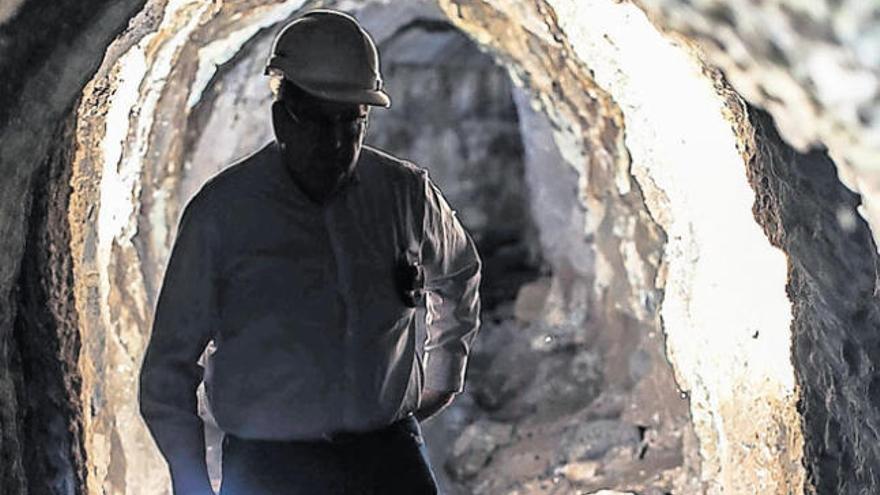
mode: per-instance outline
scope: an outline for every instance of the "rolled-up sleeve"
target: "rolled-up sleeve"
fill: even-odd
[[[151,336],[140,371],[139,390],[140,411],[158,447],[168,463],[176,494],[203,492],[211,487],[206,467],[203,423],[197,412],[196,390],[202,378],[202,369],[197,361],[214,333],[218,312],[217,301],[218,255],[219,241],[216,223],[208,204],[197,195],[186,207],[183,213],[157,302]]]
[[[480,324],[480,303],[479,288],[481,276],[481,261],[472,238],[465,230],[438,188],[433,184],[425,172],[423,179],[424,201],[422,260],[425,271],[427,341],[425,347],[425,387],[434,390],[460,393],[463,389],[468,356]]]

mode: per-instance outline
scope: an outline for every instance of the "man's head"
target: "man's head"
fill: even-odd
[[[341,12],[326,10],[313,10],[299,17],[283,28],[276,38],[265,72],[272,76],[275,99],[272,110],[276,136],[283,149],[298,161],[325,163],[341,173],[351,169],[357,161],[365,133],[369,106],[390,106],[390,99],[383,90],[377,50],[372,40],[354,18]]]
[[[334,176],[341,176],[350,172],[358,159],[367,127],[369,109],[368,105],[333,101],[315,97],[287,80],[281,80],[272,109],[275,132],[283,151],[293,166],[320,166],[325,172]]]

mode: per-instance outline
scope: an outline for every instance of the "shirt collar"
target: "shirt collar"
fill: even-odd
[[[339,189],[334,194],[334,196],[348,187],[360,184],[361,178],[360,169],[362,165],[361,160],[363,156],[362,154],[359,158],[357,163],[352,171],[342,182]],[[295,179],[284,163],[280,148],[280,143],[274,139],[273,146],[275,153],[276,164],[278,165],[285,175],[296,189],[298,193],[303,194],[299,187]]]

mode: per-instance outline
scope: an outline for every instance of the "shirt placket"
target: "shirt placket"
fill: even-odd
[[[354,309],[351,287],[352,276],[350,259],[346,255],[344,247],[343,230],[337,210],[346,208],[344,202],[337,197],[330,200],[323,208],[323,218],[325,227],[327,231],[334,263],[337,288],[340,297],[343,303],[343,312],[342,319],[344,323],[343,340],[342,344],[343,350],[342,366],[343,370],[342,397],[342,412],[343,424],[347,426],[352,424],[353,405],[350,401],[357,395],[353,389],[355,378],[354,373],[353,330],[352,325]]]

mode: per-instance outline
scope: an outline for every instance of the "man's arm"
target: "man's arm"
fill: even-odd
[[[205,204],[197,197],[186,206],[182,216],[157,303],[150,339],[140,372],[139,400],[141,413],[158,447],[168,463],[172,478],[175,495],[213,495],[206,465],[203,423],[197,413],[196,390],[202,378],[202,370],[197,362],[213,333],[217,319],[217,279],[219,262],[217,252],[219,245],[216,227]]]
[[[474,243],[441,193],[425,174],[423,179],[425,195],[424,236],[422,247],[422,260],[426,275],[427,341],[425,346],[426,356],[426,377],[422,408],[416,415],[423,420],[450,404],[455,394],[463,390],[468,354],[479,327],[481,262]]]

